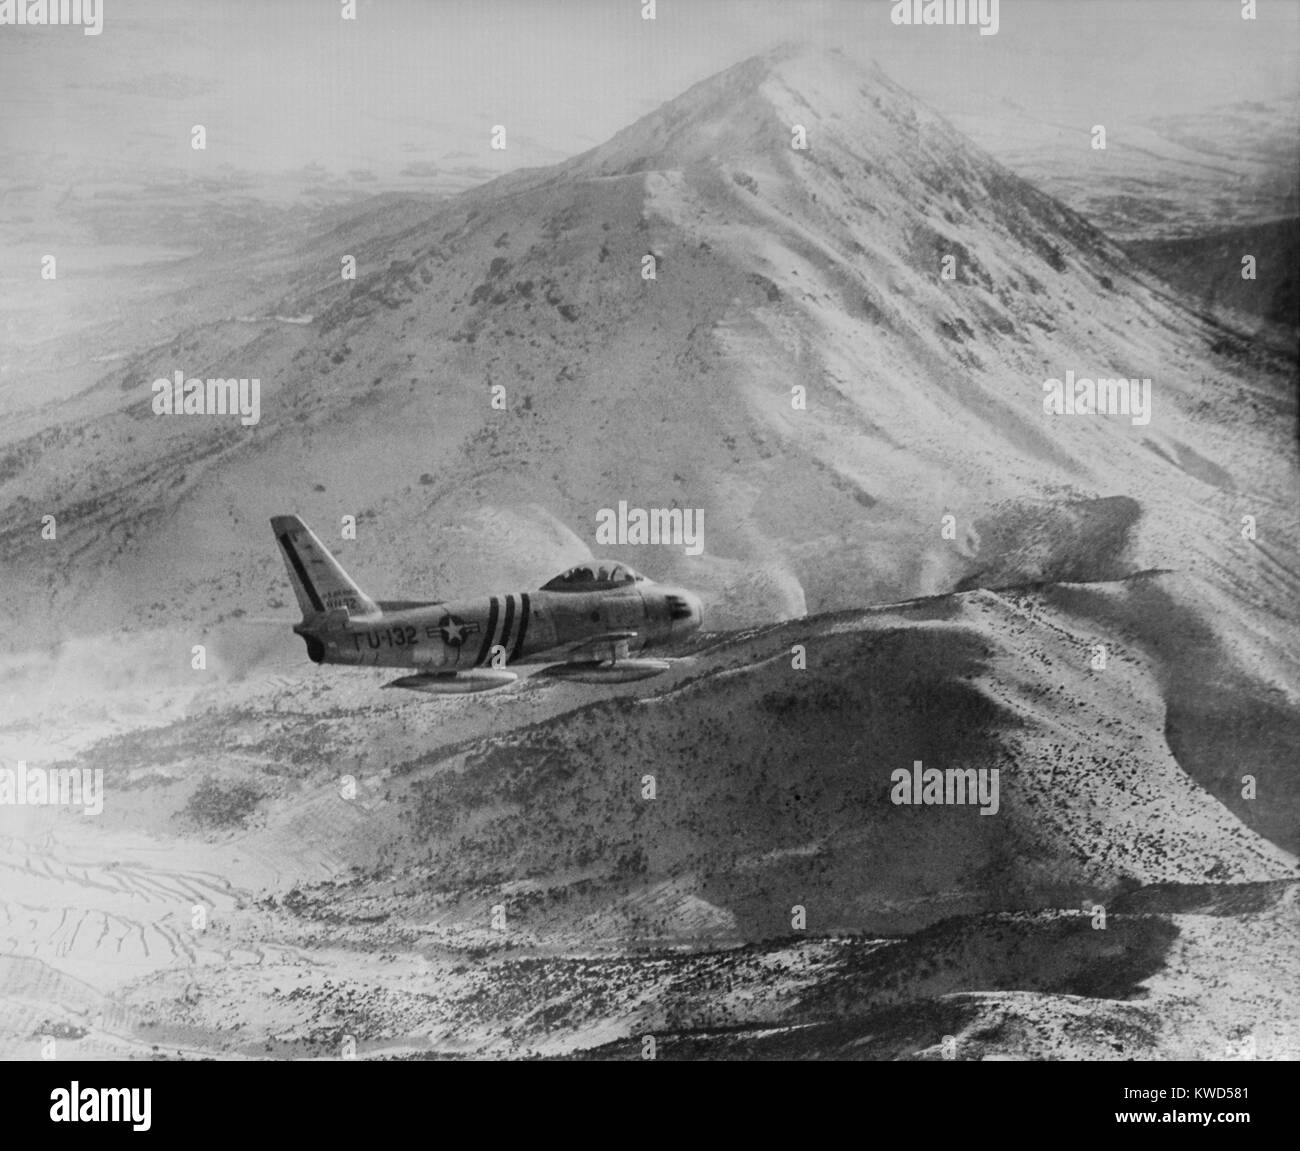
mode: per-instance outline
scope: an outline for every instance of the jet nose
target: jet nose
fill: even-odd
[[[698,630],[702,622],[702,602],[698,596],[683,589],[675,588],[666,594],[672,631],[675,635],[686,635]]]
[[[686,593],[687,603],[691,611],[690,631],[698,630],[702,624],[702,602],[699,596],[692,593]]]

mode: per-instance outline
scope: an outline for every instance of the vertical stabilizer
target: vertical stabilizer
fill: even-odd
[[[295,515],[272,517],[271,523],[285,560],[291,583],[305,619],[342,608],[352,616],[370,616],[380,614],[379,608],[356,584],[306,524]]]

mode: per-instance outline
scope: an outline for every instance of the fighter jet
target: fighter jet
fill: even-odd
[[[387,601],[371,599],[348,575],[308,526],[295,515],[270,519],[304,618],[292,630],[305,640],[308,657],[316,663],[409,668],[414,672],[384,685],[434,694],[460,694],[502,688],[519,678],[507,665],[548,664],[538,674],[592,684],[627,682],[660,674],[671,667],[667,659],[637,658],[640,652],[669,646],[701,627],[701,599],[685,589],[657,584],[621,562],[592,560],[571,568],[534,591],[452,601]]]

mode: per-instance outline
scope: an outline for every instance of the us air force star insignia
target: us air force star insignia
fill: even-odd
[[[479,630],[476,623],[465,624],[449,614],[441,618],[438,626],[444,642],[453,646],[460,646],[465,636]]]

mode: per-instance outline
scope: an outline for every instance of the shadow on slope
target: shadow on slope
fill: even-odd
[[[1042,592],[1046,601],[1075,615],[1098,620],[1117,641],[1138,643],[1155,660],[1166,709],[1163,737],[1184,771],[1252,829],[1293,853],[1300,852],[1300,779],[1294,770],[1295,747],[1300,746],[1300,713],[1285,688],[1290,676],[1253,632],[1234,617],[1239,605],[1226,603],[1201,582],[1176,577],[1132,580],[1106,587],[1052,587]]]
[[[966,912],[1079,906],[1136,882],[1279,879],[1293,861],[1246,829],[1182,772],[1159,733],[1166,707],[1195,707],[1206,665],[1166,651],[1153,661],[1142,646],[1152,604],[1178,604],[1151,575],[1105,589],[1051,587],[998,594],[981,591],[817,618],[700,643],[692,662],[704,672],[642,699],[626,696],[584,706],[514,732],[429,753],[395,769],[404,815],[381,853],[386,865],[415,884],[419,907],[451,905],[450,918],[474,919],[488,890],[498,891],[525,930],[541,936],[636,943],[780,938],[802,914],[810,931],[898,933]],[[999,796],[918,805],[895,802],[895,774],[919,762],[929,769],[997,773]],[[1258,770],[1281,789],[1268,737],[1260,737]],[[1098,638],[1111,645],[1111,663],[1100,673],[1089,663]],[[1168,706],[1160,690],[1173,676],[1174,689]]]

